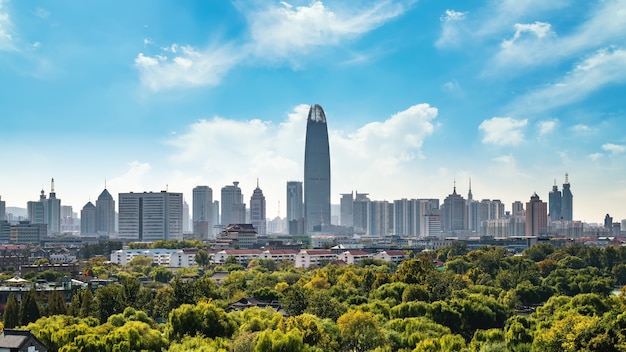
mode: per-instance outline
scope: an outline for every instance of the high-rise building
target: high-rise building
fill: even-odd
[[[219,227],[221,223],[220,218],[220,203],[217,199],[213,201],[212,213],[212,217],[213,229],[210,235],[211,235],[212,238],[216,236],[221,230]]]
[[[5,201],[2,201],[0,196],[0,221],[2,221],[6,220],[6,205]]]
[[[198,186],[192,189],[192,210],[193,232],[195,236],[205,240],[211,237],[215,223],[213,219],[213,202],[212,189],[208,186]]]
[[[561,202],[562,198],[561,191],[559,191],[556,182],[555,178],[553,187],[549,194],[548,203],[549,201],[549,216],[551,221],[556,221],[561,220]]]
[[[368,224],[368,218],[369,204],[370,200],[367,193],[360,193],[356,192],[355,198],[353,204],[353,224],[354,232],[364,234],[367,232]]]
[[[97,233],[97,208],[93,203],[89,201],[81,210],[81,235],[93,235]]]
[[[303,191],[303,183],[299,181],[288,181],[286,188],[287,221],[297,221],[304,218]]]
[[[531,197],[530,201],[526,203],[526,235],[531,236],[538,236],[541,234],[546,233],[548,229],[548,225],[547,204],[539,199],[539,197],[535,192]]]
[[[447,196],[444,201],[442,208],[442,230],[445,232],[463,230],[466,228],[465,213],[465,201],[463,197],[456,193],[456,188],[454,185],[453,193]]]
[[[370,201],[368,209],[368,225],[366,234],[369,236],[374,236],[383,237],[391,234],[393,230],[393,205],[387,201]]]
[[[43,189],[42,188],[39,201],[29,201],[27,204],[27,215],[30,223],[35,224],[43,224],[47,222],[47,198]]]
[[[51,180],[51,191],[49,195],[48,202],[47,210],[48,216],[48,231],[52,233],[60,233],[61,213],[61,200],[56,197],[56,193],[54,189],[54,177]]]
[[[112,196],[105,187],[105,188],[101,193],[96,201],[95,209],[96,211],[96,233],[107,234],[115,233],[115,202]]]
[[[522,202],[520,201],[514,201],[512,204],[512,211],[511,215],[514,217],[525,216],[524,206]]]
[[[566,172],[565,177],[565,183],[563,184],[561,204],[561,216],[563,220],[569,221],[573,221],[573,196],[570,188],[570,184],[568,179],[568,175]]]
[[[259,186],[258,179],[257,180],[257,185],[252,194],[250,201],[250,223],[252,224],[258,235],[264,236],[267,233],[266,228],[266,201],[262,191]]]
[[[477,232],[480,230],[481,224],[479,213],[479,202],[474,200],[471,188],[471,179],[470,177],[469,184],[468,197],[466,201],[466,216],[467,226],[470,231]]]
[[[310,107],[307,119],[304,168],[304,208],[307,231],[313,231],[321,225],[330,225],[330,218],[331,214],[330,205],[330,191],[331,187],[329,143],[328,138],[327,123],[325,113],[320,105],[316,104]]]
[[[396,200],[393,203],[394,214],[393,218],[394,224],[394,234],[397,236],[404,236],[415,237],[419,236],[421,218],[420,211],[421,200],[417,199],[404,199]]]
[[[608,229],[612,229],[613,223],[613,217],[612,217],[608,214],[606,214],[604,221],[604,227]]]
[[[348,194],[341,194],[340,203],[340,225],[348,227],[353,226],[353,208],[354,196],[352,192]]]
[[[118,198],[119,214],[119,236],[123,239],[129,240],[150,242],[158,240],[183,240],[182,221],[182,207],[183,197],[182,193],[175,193],[162,191],[157,193],[150,192],[138,193],[120,193]]]
[[[245,205],[243,202],[243,196],[241,190],[238,186],[239,182],[234,180],[233,185],[224,186],[221,190],[221,224],[223,228],[231,224],[238,224],[245,223]]]

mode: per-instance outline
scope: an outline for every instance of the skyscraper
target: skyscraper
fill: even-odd
[[[163,191],[156,193],[151,192],[135,193],[119,193],[119,234],[122,239],[138,241],[177,240],[183,240],[182,221],[182,207],[183,197],[182,193],[175,193]]]
[[[108,234],[115,233],[115,202],[112,196],[108,191],[105,185],[105,189],[101,193],[96,201],[95,209],[96,213],[96,233]]]
[[[6,205],[5,201],[2,201],[0,196],[0,221],[6,220]]]
[[[54,177],[51,180],[51,191],[47,203],[47,217],[48,231],[52,233],[60,233],[61,211],[61,200],[56,198],[56,193],[54,187]]]
[[[539,199],[539,197],[535,192],[531,197],[530,201],[526,203],[526,235],[531,236],[537,236],[543,233],[547,232],[548,228],[547,223],[548,216],[547,215],[547,204]]]
[[[442,208],[442,231],[452,231],[463,230],[466,228],[465,209],[465,201],[463,197],[456,193],[456,186],[454,186],[452,194],[445,198]]]
[[[262,191],[259,186],[258,179],[257,180],[257,185],[252,194],[250,201],[250,221],[256,231],[258,235],[266,236],[266,201]]]
[[[307,122],[305,148],[304,173],[304,208],[307,231],[311,231],[323,224],[330,225],[330,160],[327,124],[325,113],[320,105],[316,104],[311,106],[308,115]]]
[[[552,190],[549,193],[549,199],[548,197],[549,205],[549,216],[551,221],[557,221],[561,219],[561,193],[558,189],[555,178]]]
[[[231,224],[236,224],[245,223],[245,205],[243,202],[243,196],[241,190],[238,186],[239,182],[234,180],[233,185],[224,186],[221,190],[221,224],[223,228]]]
[[[81,235],[92,235],[96,234],[97,212],[97,208],[93,203],[89,201],[81,210]]]
[[[572,200],[573,202],[573,197],[572,193],[570,189],[570,184],[568,179],[568,175],[566,172],[565,177],[565,182],[563,185],[561,204],[561,216],[564,220],[569,221],[573,221],[573,207]]]
[[[200,238],[205,240],[209,238],[209,234],[213,234],[212,229],[215,223],[213,220],[213,210],[212,212],[213,202],[212,189],[208,186],[198,186],[192,189],[192,211],[193,233]]]
[[[287,181],[286,192],[287,216],[287,221],[299,220],[304,218],[303,203],[303,186],[302,182],[298,181]]]
[[[348,227],[353,226],[353,208],[354,196],[352,192],[348,194],[341,194],[340,203],[340,225]]]

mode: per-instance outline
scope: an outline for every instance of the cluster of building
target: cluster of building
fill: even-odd
[[[253,260],[271,260],[277,263],[288,261],[295,263],[295,268],[307,268],[314,265],[324,265],[331,262],[340,261],[347,264],[357,264],[364,259],[377,259],[398,264],[409,256],[403,250],[383,250],[375,252],[357,249],[347,250],[337,247],[332,249],[304,249],[300,250],[278,249],[234,249],[212,250],[207,251],[211,264],[222,265],[228,260],[234,260],[240,264],[246,265]],[[172,268],[190,267],[198,265],[195,260],[198,249],[147,249],[143,250],[121,249],[111,253],[110,258],[111,262],[120,265],[125,265],[137,257],[151,258],[152,264]]]
[[[39,200],[27,202],[27,217],[23,219],[7,218],[4,201],[0,200],[0,243],[39,244],[47,236],[65,233],[79,234],[84,237],[103,236],[129,241],[151,242],[158,240],[179,240],[193,238],[220,244],[233,243],[232,229],[226,230],[232,224],[250,224],[256,236],[261,238],[277,234],[351,236],[356,238],[379,239],[390,237],[421,238],[453,238],[466,239],[478,236],[505,238],[524,236],[552,236],[573,238],[623,235],[626,230],[626,219],[616,223],[607,213],[604,226],[588,226],[573,218],[573,198],[567,173],[561,191],[555,183],[548,196],[549,203],[543,202],[535,192],[527,202],[514,201],[508,211],[499,199],[474,199],[470,185],[466,199],[456,191],[456,182],[451,193],[444,199],[400,199],[391,201],[370,199],[367,193],[354,192],[342,194],[336,211],[331,215],[330,186],[330,158],[326,116],[320,105],[312,105],[307,120],[304,165],[304,181],[286,181],[286,218],[267,219],[265,197],[258,182],[247,205],[238,181],[221,188],[220,201],[214,199],[212,187],[200,185],[192,189],[192,204],[190,208],[182,194],[168,191],[118,193],[117,203],[105,187],[94,204],[90,201],[80,210],[80,217],[68,206],[62,205],[54,190],[54,178],[48,197],[42,189]],[[239,231],[237,245],[246,248],[253,248],[256,242]]]

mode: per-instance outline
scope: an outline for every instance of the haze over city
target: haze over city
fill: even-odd
[[[8,206],[25,207],[28,201],[37,200],[40,190],[50,191],[50,179],[54,177],[57,197],[77,211],[106,187],[116,199],[118,193],[168,190],[183,193],[189,204],[193,187],[208,184],[217,195],[220,188],[237,180],[247,202],[258,180],[267,199],[267,219],[285,214],[285,182],[303,179],[305,121],[310,104],[320,103],[326,112],[330,142],[332,204],[339,204],[339,195],[353,190],[370,194],[371,199],[392,201],[401,198],[446,198],[456,181],[457,192],[466,195],[471,176],[474,199],[501,199],[509,211],[512,201],[526,202],[535,191],[545,202],[554,182],[561,186],[568,172],[574,198],[574,219],[600,223],[608,212],[617,219],[626,218],[622,207],[626,198],[626,101],[626,4],[622,1],[461,1],[296,1],[288,2],[235,1],[231,2],[115,1],[97,3],[0,0],[0,143],[6,157],[0,170],[0,195]]]

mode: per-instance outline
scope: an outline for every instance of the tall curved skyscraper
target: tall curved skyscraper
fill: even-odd
[[[304,208],[307,231],[313,231],[315,227],[323,224],[330,225],[330,161],[327,125],[325,114],[321,106],[316,104],[310,108],[307,120],[304,169]]]

